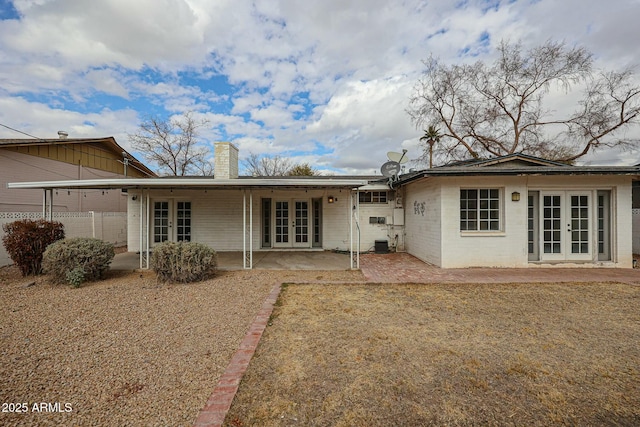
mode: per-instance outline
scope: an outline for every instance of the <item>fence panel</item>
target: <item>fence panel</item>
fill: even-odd
[[[54,212],[53,217],[54,221],[59,221],[64,225],[66,237],[95,237],[114,244],[116,246],[125,246],[127,242],[127,212]],[[2,225],[19,220],[26,219],[36,220],[42,218],[42,212],[0,212],[0,238],[4,236],[4,232],[1,228]],[[12,262],[4,247],[4,245],[0,244],[0,267],[11,264]]]
[[[635,254],[640,254],[640,209],[632,209],[632,230],[633,252]]]

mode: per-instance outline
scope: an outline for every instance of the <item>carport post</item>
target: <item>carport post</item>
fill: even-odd
[[[149,254],[150,246],[149,229],[150,217],[149,219],[150,211],[150,196],[149,191],[147,188],[146,197],[146,209],[145,222],[146,226],[145,227],[146,231],[145,232],[146,240],[145,244],[146,248],[146,269],[150,269],[150,252]]]
[[[243,190],[243,269],[252,269],[252,262],[253,248],[252,244],[253,210],[253,204],[252,191],[250,188],[249,195],[249,227],[247,231],[247,203],[246,190]],[[247,257],[247,233],[249,237],[249,253]]]

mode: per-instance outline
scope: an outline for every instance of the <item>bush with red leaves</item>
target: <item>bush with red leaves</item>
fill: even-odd
[[[39,275],[42,271],[42,263],[43,255],[48,245],[56,241],[64,238],[64,227],[62,223],[42,219],[38,220],[30,220],[26,219],[4,224],[3,227],[5,234],[2,239],[5,248],[10,257],[20,270],[23,276],[31,275]]]

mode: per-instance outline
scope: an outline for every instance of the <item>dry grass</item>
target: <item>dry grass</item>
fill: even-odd
[[[227,427],[293,425],[316,426],[431,425],[640,425],[640,286],[604,283],[598,284],[429,285],[291,285],[285,288],[226,420]]]

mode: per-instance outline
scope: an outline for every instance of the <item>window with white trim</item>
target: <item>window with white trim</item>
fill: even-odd
[[[460,189],[460,231],[501,231],[501,193],[500,189],[494,188],[487,188],[483,189]]]
[[[368,191],[366,192],[359,192],[359,203],[380,204],[386,204],[388,201],[388,191]]]

